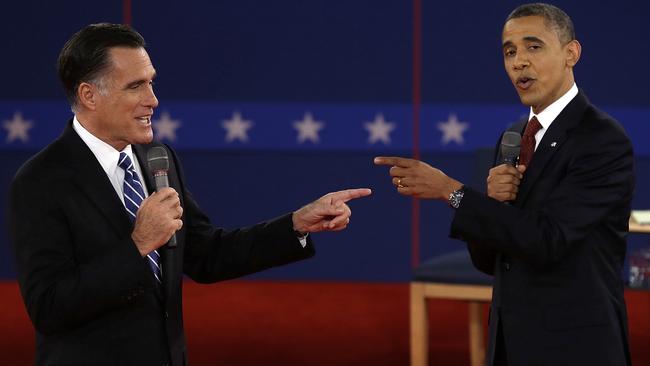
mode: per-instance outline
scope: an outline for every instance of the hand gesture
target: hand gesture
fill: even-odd
[[[328,193],[317,200],[306,205],[293,213],[293,226],[295,230],[303,234],[324,231],[337,231],[345,229],[350,220],[351,211],[346,202],[352,199],[363,197],[371,194],[371,190],[366,188],[352,189]]]
[[[417,160],[399,157],[376,157],[373,162],[377,165],[385,165],[392,166],[389,172],[392,179],[392,183],[397,187],[397,191],[401,194],[420,198],[437,199],[446,201],[451,193],[456,190],[461,188],[463,184],[449,177],[439,169],[435,168],[424,162]]]

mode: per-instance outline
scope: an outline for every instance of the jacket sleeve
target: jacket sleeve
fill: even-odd
[[[185,239],[183,263],[183,271],[196,282],[207,283],[234,278],[311,257],[315,252],[311,238],[309,236],[306,247],[302,246],[293,230],[292,213],[286,214],[275,219],[247,227],[228,231],[213,225],[208,217],[200,208],[185,185],[181,166],[177,157],[170,148],[173,167],[176,170],[183,199],[184,207],[184,231]]]

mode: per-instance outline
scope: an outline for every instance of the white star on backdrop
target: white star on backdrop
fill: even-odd
[[[161,140],[166,139],[172,142],[176,140],[176,131],[181,125],[181,121],[179,120],[172,119],[169,113],[165,111],[161,113],[160,118],[152,122],[155,131],[154,135],[158,141],[163,141]]]
[[[249,120],[244,120],[239,112],[235,111],[232,116],[231,119],[222,121],[222,127],[227,130],[227,134],[225,138],[226,142],[231,142],[235,140],[239,140],[243,142],[248,142],[248,130],[253,127],[254,123]]]
[[[395,123],[385,121],[383,114],[378,113],[375,117],[374,121],[364,123],[364,128],[369,132],[368,143],[373,144],[378,141],[382,141],[385,145],[389,145],[391,142],[390,134],[396,127]]]
[[[314,143],[319,143],[319,131],[326,126],[322,121],[318,121],[314,120],[312,114],[307,111],[301,121],[294,121],[293,126],[298,132],[297,141],[301,144],[308,140]]]
[[[21,113],[17,110],[11,120],[3,120],[3,126],[7,131],[6,143],[14,142],[16,139],[20,139],[23,143],[27,143],[29,139],[29,135],[28,133],[29,129],[33,127],[33,123],[31,121],[23,119]]]
[[[438,122],[438,128],[443,134],[441,141],[446,146],[450,141],[454,141],[457,145],[464,145],[464,140],[463,133],[469,128],[469,124],[465,122],[460,122],[455,114],[451,113],[449,116],[447,121],[442,122]]]

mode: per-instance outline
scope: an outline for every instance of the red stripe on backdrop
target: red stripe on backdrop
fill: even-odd
[[[412,55],[413,59],[412,86],[412,96],[413,130],[413,146],[412,155],[414,159],[420,159],[420,116],[421,94],[421,32],[421,9],[422,7],[421,0],[413,0],[413,31],[412,38],[413,46]],[[420,206],[418,198],[412,198],[412,215],[411,231],[412,239],[412,267],[419,265],[420,258]]]
[[[131,0],[123,0],[123,24],[130,25],[132,24],[132,11]]]

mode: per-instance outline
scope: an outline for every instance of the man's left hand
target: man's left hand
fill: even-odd
[[[376,157],[373,162],[377,165],[385,165],[392,166],[389,173],[392,178],[392,182],[397,188],[397,190],[400,194],[412,196],[419,198],[436,199],[447,201],[449,197],[450,193],[462,187],[462,184],[456,180],[447,176],[444,172],[422,161],[399,157]]]
[[[365,188],[351,189],[329,193],[294,212],[292,217],[294,230],[302,234],[311,233],[322,231],[337,231],[345,229],[350,220],[351,212],[349,206],[345,203],[350,200],[370,195],[372,190]]]

